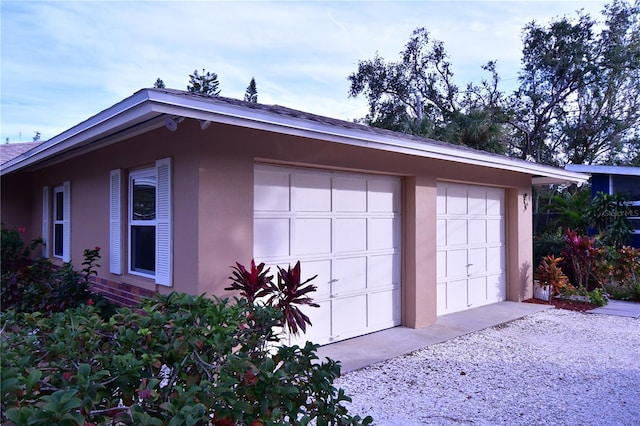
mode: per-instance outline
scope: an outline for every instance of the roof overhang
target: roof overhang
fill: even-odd
[[[565,166],[565,170],[576,172],[592,174],[622,175],[631,176],[640,176],[640,167],[619,166],[601,165],[579,165],[569,164]]]
[[[588,175],[499,155],[495,155],[448,144],[432,143],[399,133],[375,130],[365,126],[357,126],[351,123],[305,114],[277,113],[268,106],[250,107],[246,103],[225,101],[212,97],[195,96],[188,93],[158,89],[144,89],[53,138],[34,149],[0,166],[0,176],[24,169],[31,169],[78,155],[164,126],[166,117],[182,117],[231,125],[373,149],[381,150],[529,174],[534,185],[570,183],[582,184],[590,179]]]

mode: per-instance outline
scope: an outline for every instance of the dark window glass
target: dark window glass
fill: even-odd
[[[619,193],[625,195],[631,201],[640,201],[640,176],[631,176],[613,175],[612,177],[613,189],[615,193]]]
[[[64,220],[64,195],[62,191],[58,191],[60,192],[55,192],[55,220],[60,221]]]
[[[155,179],[150,177],[145,177],[143,178],[134,179],[133,186],[133,213],[132,220],[155,220],[156,212],[156,186]]]
[[[58,256],[62,256],[63,254],[63,228],[64,228],[63,224],[55,224],[54,227],[54,255]]]
[[[150,274],[155,274],[155,226],[131,226],[131,268],[133,271]]]

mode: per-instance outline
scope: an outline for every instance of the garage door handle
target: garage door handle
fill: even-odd
[[[334,283],[339,281],[340,280],[335,278],[331,280],[330,279],[329,283]]]
[[[473,265],[473,264],[467,264],[466,267],[474,266]]]

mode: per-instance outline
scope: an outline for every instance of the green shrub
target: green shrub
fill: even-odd
[[[340,373],[340,365],[333,360],[319,361],[316,354],[317,345],[308,342],[304,347],[275,346],[278,337],[274,332],[282,323],[282,313],[275,308],[241,298],[232,303],[227,300],[174,293],[143,301],[136,309],[122,308],[107,321],[103,320],[94,307],[86,305],[52,314],[6,312],[2,314],[1,359],[2,374],[1,391],[3,423],[8,420],[17,425],[39,424],[233,425],[319,424],[371,424],[371,418],[351,417],[342,403],[351,400],[332,384]]]
[[[71,263],[65,263],[60,267],[55,266],[49,259],[38,257],[33,258],[33,252],[43,242],[39,239],[33,240],[28,246],[22,241],[21,230],[10,230],[3,226],[1,230],[2,256],[0,300],[3,311],[11,309],[20,312],[58,312],[88,303],[96,306],[106,318],[114,312],[115,306],[102,296],[90,290],[90,276],[94,274],[100,258],[99,247],[84,250],[83,268],[81,272],[75,271]]]

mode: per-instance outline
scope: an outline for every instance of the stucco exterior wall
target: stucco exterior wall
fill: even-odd
[[[229,285],[230,267],[237,261],[248,265],[253,255],[253,172],[255,163],[260,162],[347,171],[390,174],[401,177],[403,184],[402,239],[402,323],[415,328],[436,322],[436,205],[437,185],[440,180],[500,187],[506,189],[507,299],[519,301],[532,296],[531,245],[531,208],[523,205],[523,194],[531,195],[531,177],[524,174],[333,143],[212,123],[204,132],[195,120],[184,120],[175,133],[162,128],[79,157],[37,170],[31,179],[21,180],[25,173],[3,177],[3,183],[17,183],[2,199],[3,204],[12,200],[21,206],[6,215],[11,224],[18,223],[21,215],[29,216],[29,228],[39,230],[42,226],[42,185],[58,185],[67,179],[71,181],[71,198],[72,260],[79,267],[84,249],[100,246],[102,255],[99,276],[107,280],[134,285],[149,290],[165,292],[174,290],[197,294],[228,296],[224,288]],[[113,169],[133,170],[153,166],[155,161],[167,157],[173,158],[173,287],[156,286],[151,280],[125,274],[119,276],[109,273],[109,172]],[[20,195],[23,188],[31,197],[29,201]]]

